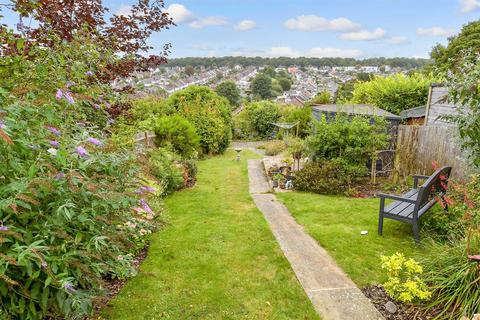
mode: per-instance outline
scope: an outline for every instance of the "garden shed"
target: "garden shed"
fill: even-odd
[[[401,111],[400,113],[400,117],[401,117],[404,124],[411,125],[424,125],[425,121],[426,109],[427,109],[426,105],[422,106],[421,106]]]
[[[345,113],[352,116],[356,116],[357,115],[371,117],[380,116],[385,118],[390,124],[393,129],[393,127],[397,128],[400,123],[401,117],[387,111],[371,105],[361,104],[351,104],[343,105],[329,104],[324,105],[314,105],[312,108],[312,114],[317,120],[321,119],[322,115],[325,115],[327,120],[334,118],[338,113]]]

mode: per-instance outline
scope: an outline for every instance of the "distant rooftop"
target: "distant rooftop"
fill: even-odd
[[[377,116],[381,116],[391,120],[400,120],[401,117],[387,111],[371,105],[361,104],[351,104],[343,105],[329,104],[324,105],[314,105],[313,110],[314,114],[323,113],[345,113],[354,115]]]

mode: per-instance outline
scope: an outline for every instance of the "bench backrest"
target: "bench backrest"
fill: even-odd
[[[419,201],[419,207],[421,208],[432,200],[432,198],[436,196],[445,194],[447,189],[448,181],[451,173],[452,167],[444,166],[435,171],[424,183],[420,188],[419,193],[417,200],[417,204]]]

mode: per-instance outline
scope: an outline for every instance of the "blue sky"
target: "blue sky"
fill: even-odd
[[[243,55],[252,56],[311,56],[315,57],[332,56],[361,58],[387,56],[427,57],[431,47],[438,42],[445,43],[448,36],[458,32],[463,24],[480,18],[480,0],[274,0],[166,0],[165,5],[179,26],[154,35],[150,42],[158,52],[164,43],[169,42],[174,46],[170,57]],[[104,3],[115,13],[127,13],[132,0],[108,0]]]

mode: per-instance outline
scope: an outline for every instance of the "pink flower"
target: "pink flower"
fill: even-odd
[[[86,157],[88,156],[88,152],[84,147],[80,146],[79,145],[76,149],[77,154],[81,157]]]
[[[7,226],[2,226],[4,225],[0,226],[0,231],[8,231],[9,229],[9,227]]]

